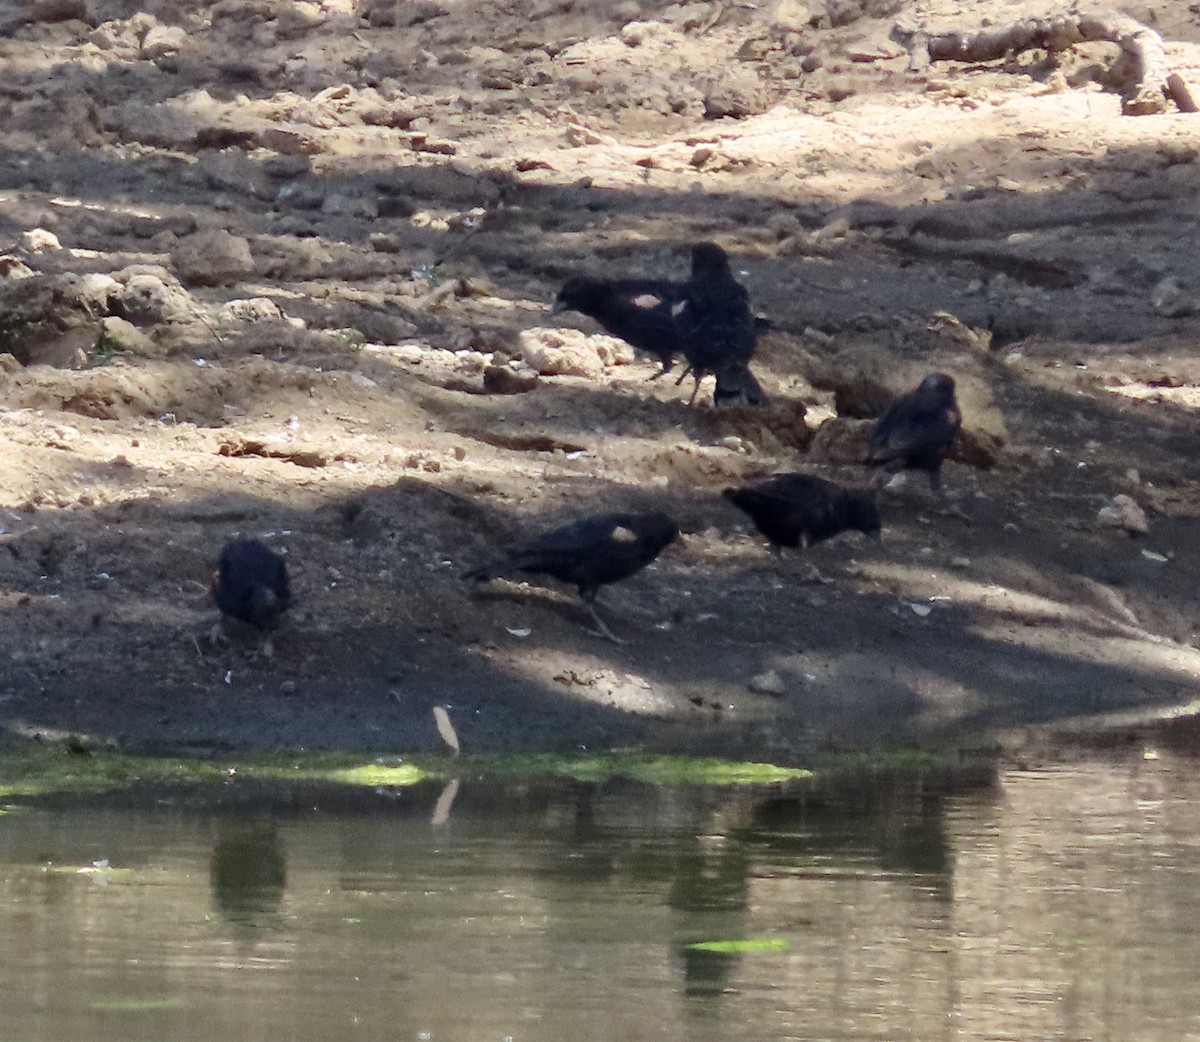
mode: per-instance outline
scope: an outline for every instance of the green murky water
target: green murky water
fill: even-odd
[[[0,816],[0,1038],[7,1042],[339,1040],[749,1040],[1200,1039],[1200,786],[1194,760],[1167,753],[1146,760],[1139,755],[1035,771],[1010,771],[964,786],[933,776],[851,783],[792,782],[777,786],[661,787],[627,780],[432,784],[385,792],[314,786],[283,789],[235,780],[206,792],[148,788],[100,796],[52,796]]]

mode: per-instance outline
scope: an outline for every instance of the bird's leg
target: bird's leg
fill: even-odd
[[[656,381],[668,373],[673,367],[673,360],[663,360],[661,369],[647,378],[650,381]]]
[[[618,645],[627,645],[629,642],[616,636],[603,621],[597,612],[593,603],[584,602],[601,636],[606,639]]]
[[[629,643],[614,635],[597,613],[594,603],[596,594],[595,588],[582,588],[580,592],[582,600],[595,623],[600,636],[618,645],[623,645]]]
[[[697,369],[693,371],[694,385],[692,393],[687,403],[688,407],[692,407],[699,391],[700,385],[704,375],[703,371]]]

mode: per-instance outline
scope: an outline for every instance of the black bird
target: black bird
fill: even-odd
[[[262,650],[268,657],[272,653],[271,638],[291,600],[290,585],[284,558],[258,540],[248,539],[229,542],[221,551],[211,585],[214,600],[222,615],[240,620],[263,634]]]
[[[683,306],[683,284],[650,278],[609,280],[575,275],[565,282],[552,305],[552,312],[577,311],[594,319],[610,334],[659,359],[664,374],[672,368],[674,357],[683,350],[675,324],[674,309]]]
[[[891,470],[908,469],[923,470],[928,473],[931,489],[941,494],[940,469],[961,426],[962,418],[955,396],[955,383],[952,377],[943,373],[934,373],[925,377],[915,389],[892,401],[876,422],[870,436],[870,448],[865,463],[874,466],[884,466]]]
[[[753,404],[766,402],[765,394],[748,367],[757,345],[757,325],[750,304],[748,291],[733,276],[726,252],[715,243],[705,242],[692,246],[692,274],[683,291],[683,305],[674,311],[683,353],[689,366],[677,383],[690,371],[695,382],[689,405],[693,403],[704,375],[713,374],[716,378],[715,405],[743,395]]]
[[[552,313],[574,310],[595,319],[607,332],[658,358],[662,367],[660,375],[671,370],[676,356],[682,354],[689,362],[678,383],[692,372],[698,389],[700,380],[709,372],[718,378],[713,404],[722,405],[743,397],[754,405],[768,401],[764,391],[747,366],[755,348],[758,334],[772,327],[770,321],[750,313],[748,293],[733,278],[725,251],[711,242],[692,247],[692,275],[686,282],[647,278],[609,280],[576,275],[565,282],[552,305]]]
[[[871,537],[879,538],[881,527],[880,514],[871,496],[865,492],[845,488],[810,474],[774,474],[745,486],[725,490],[724,496],[752,518],[755,526],[770,542],[774,550],[784,547],[806,547],[833,537],[844,531],[857,530]]]
[[[606,626],[595,611],[595,600],[600,587],[629,577],[651,563],[679,535],[676,523],[663,513],[606,513],[582,518],[540,535],[528,543],[515,548],[503,559],[468,571],[462,578],[486,581],[519,573],[547,575],[575,585],[585,605],[602,634],[616,643],[622,643]]]

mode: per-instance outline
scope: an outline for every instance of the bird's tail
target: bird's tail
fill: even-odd
[[[769,398],[759,382],[747,366],[738,365],[716,373],[716,386],[713,397],[714,405],[719,406],[737,404],[739,399],[750,405],[761,406],[769,403]]]

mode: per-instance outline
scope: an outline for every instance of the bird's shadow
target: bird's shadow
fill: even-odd
[[[594,628],[594,621],[582,599],[567,589],[538,585],[520,580],[497,578],[471,592],[471,600],[476,602],[519,605],[551,612],[564,622],[598,639],[611,639]],[[611,602],[611,592],[607,591],[597,596],[594,606],[602,619],[619,623],[629,622],[631,616],[636,620],[645,622],[651,619],[651,613],[622,604],[617,606]]]

